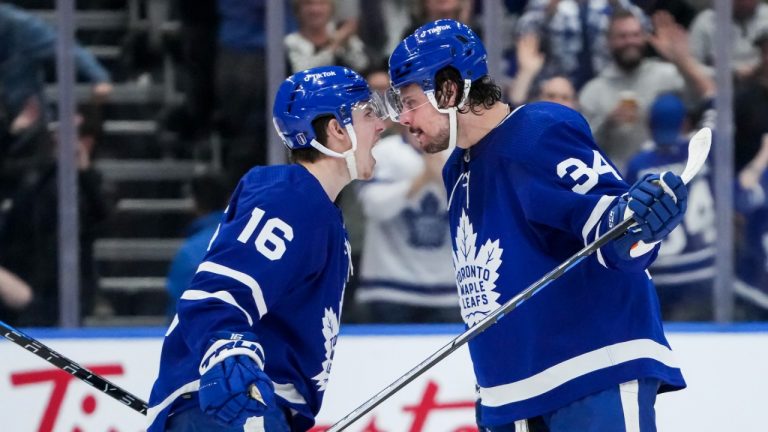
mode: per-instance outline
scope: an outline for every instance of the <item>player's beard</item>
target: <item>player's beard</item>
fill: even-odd
[[[439,130],[435,137],[426,142],[420,143],[421,150],[427,153],[431,154],[438,153],[447,149],[449,145],[450,132],[448,127],[444,127]],[[426,136],[422,135],[422,139]]]

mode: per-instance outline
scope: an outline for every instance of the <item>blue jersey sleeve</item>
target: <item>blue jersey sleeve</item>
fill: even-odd
[[[517,121],[525,123],[525,130],[533,132],[516,138],[515,153],[511,157],[519,168],[510,170],[518,190],[523,212],[532,225],[552,237],[567,236],[584,244],[589,244],[601,235],[601,223],[608,213],[628,187],[614,166],[597,147],[586,120],[575,111],[556,104],[534,104],[527,110],[523,109]],[[628,262],[619,258],[614,254],[600,251],[595,256],[604,267],[633,271],[645,269],[656,253],[649,253]]]
[[[307,218],[310,210],[305,200],[291,196],[291,191],[273,191],[268,195],[248,193],[242,182],[235,191],[223,219],[210,244],[209,249],[189,287],[182,295],[178,307],[179,325],[192,352],[202,353],[219,332],[252,333],[258,335],[259,321],[283,298],[321,271],[325,250],[311,247],[328,235],[328,224],[324,224],[321,217]]]

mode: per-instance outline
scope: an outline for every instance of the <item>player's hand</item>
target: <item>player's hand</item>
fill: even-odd
[[[201,408],[205,413],[213,417],[220,423],[227,426],[243,426],[249,417],[262,416],[275,404],[273,384],[269,378],[258,366],[253,360],[246,356],[232,356],[215,365],[201,377],[199,393],[199,400]]]
[[[275,406],[274,386],[271,380],[262,369],[264,356],[258,343],[245,340],[217,340],[212,343],[201,364],[201,376],[199,394],[200,409],[223,425],[231,427],[240,427],[251,417],[264,415],[267,411]]]
[[[633,211],[633,216],[645,233],[643,241],[661,241],[675,228],[679,225],[683,218],[687,207],[687,200],[688,194],[686,186],[680,177],[670,172],[666,172],[661,176],[654,174],[648,174],[641,179],[631,187],[628,193],[629,197],[628,208]]]
[[[656,174],[648,174],[633,185],[627,193],[612,210],[612,217],[618,221],[625,218],[629,212],[638,224],[633,226],[621,237],[613,243],[620,255],[633,258],[651,250],[638,248],[639,241],[651,245],[662,240],[682,222],[687,206],[687,188],[680,177],[670,172],[666,172],[660,176]]]

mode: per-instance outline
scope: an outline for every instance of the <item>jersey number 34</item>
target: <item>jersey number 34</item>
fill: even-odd
[[[582,160],[575,158],[571,158],[564,160],[557,165],[557,174],[561,179],[567,174],[572,167],[574,169],[570,172],[570,176],[576,183],[571,189],[578,194],[586,194],[598,183],[599,175],[609,173],[614,175],[618,181],[622,179],[614,168],[606,161],[598,151],[593,150],[594,155],[592,167],[588,167]]]

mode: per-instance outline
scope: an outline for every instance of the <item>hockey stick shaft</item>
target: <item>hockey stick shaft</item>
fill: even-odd
[[[54,366],[68,373],[142,414],[146,415],[148,405],[144,401],[99,375],[92,372],[48,347],[37,340],[0,320],[0,330],[4,338],[18,345],[48,362]]]
[[[634,218],[629,217],[621,222],[523,290],[485,317],[473,327],[468,329],[423,361],[340,420],[325,432],[338,432],[343,430],[408,384],[463,345],[472,339],[548,285],[606,244],[626,232],[635,222]],[[711,130],[703,128],[691,139],[688,148],[688,159],[681,177],[686,185],[702,167],[710,150],[711,140]]]

